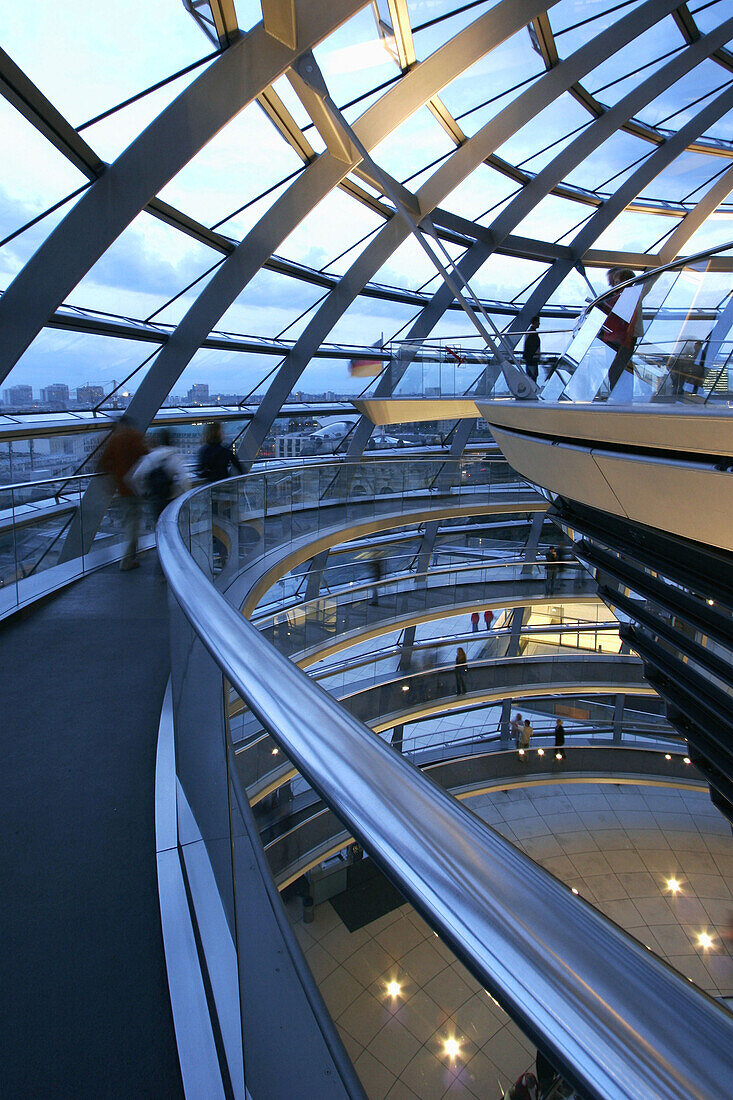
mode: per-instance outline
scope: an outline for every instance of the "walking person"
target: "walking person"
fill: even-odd
[[[172,447],[170,434],[167,429],[162,429],[157,436],[157,446],[141,459],[130,474],[129,479],[138,496],[147,499],[151,506],[154,520],[156,524],[166,506],[176,497],[187,490],[190,484],[188,475],[178,452]]]
[[[530,741],[533,734],[533,729],[530,723],[529,719],[525,719],[521,728],[520,743],[519,745],[520,749],[527,750],[530,746]]]
[[[231,448],[224,445],[221,424],[217,422],[213,422],[206,426],[203,445],[198,452],[197,465],[197,472],[204,481],[214,482],[228,478],[231,465],[241,474],[244,472],[242,465],[236,454]]]
[[[478,611],[474,611],[471,616],[472,633],[477,633],[479,628],[480,615]]]
[[[487,631],[491,630],[494,618],[494,614],[492,610],[486,609],[484,612],[484,617],[485,627]]]
[[[466,694],[467,690],[467,656],[463,647],[458,647],[455,660],[455,671],[456,695]]]
[[[626,370],[633,376],[632,356],[639,337],[643,331],[640,306],[637,304],[630,321],[614,312],[614,307],[622,293],[620,289],[615,295],[611,295],[605,301],[600,303],[600,309],[607,314],[598,336],[614,353],[614,358],[608,370],[608,384],[609,394],[613,391]],[[627,268],[613,268],[608,271],[607,280],[611,289],[635,278],[635,272]]]
[[[128,481],[128,476],[133,469],[149,451],[143,433],[137,428],[128,414],[124,414],[119,420],[103,448],[98,463],[98,470],[112,477],[124,510],[126,544],[120,567],[121,572],[137,568],[140,564],[137,554],[141,521],[142,501]]]
[[[371,590],[371,597],[370,604],[373,606],[378,606],[379,600],[379,586],[383,573],[383,567],[381,559],[378,555],[375,555],[370,563],[370,570],[372,575],[373,583]]]
[[[556,756],[556,759],[564,759],[563,747],[565,742],[565,733],[563,724],[561,719],[557,718],[554,732]]]
[[[526,372],[531,379],[536,385],[538,378],[538,372],[540,359],[541,343],[538,333],[539,325],[539,317],[534,317],[530,323],[529,330],[525,337],[523,348],[523,359]]]

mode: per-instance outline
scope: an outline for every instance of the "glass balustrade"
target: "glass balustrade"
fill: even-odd
[[[630,269],[614,269],[609,273],[610,289],[593,302],[579,320],[572,340],[543,386],[541,396],[546,401],[566,400],[583,403],[599,401],[628,404],[659,403],[681,405],[703,404],[712,407],[728,403],[733,395],[733,247],[727,246],[636,277]]]
[[[483,609],[534,599],[560,600],[575,595],[594,595],[595,587],[588,573],[577,563],[564,562],[527,564],[521,560],[481,566],[475,563],[402,574],[396,576],[349,583],[347,587],[325,593],[312,600],[290,603],[281,610],[258,616],[255,620],[258,626],[283,652],[292,653],[308,650],[340,635],[377,627],[391,619],[412,619],[444,613],[446,607],[459,607],[467,611],[475,607]]]
[[[459,634],[450,638],[414,644],[408,648],[393,645],[384,650],[360,656],[321,671],[311,671],[311,677],[330,691],[337,694],[375,685],[395,675],[400,667],[408,683],[410,677],[418,677],[432,670],[452,671],[457,645],[465,649],[469,663],[485,658],[494,659],[504,657],[511,635],[511,629],[505,628],[501,630]],[[570,653],[619,652],[618,622],[598,625],[594,630],[581,631],[574,626],[534,629],[520,632],[518,643],[520,655],[541,655],[527,651],[530,645],[540,645],[545,656],[557,651]]]
[[[322,533],[352,525],[367,525],[396,513],[409,518],[411,509],[418,518],[425,512],[491,504],[537,501],[536,492],[524,483],[503,459],[476,455],[456,459],[409,456],[363,459],[357,462],[303,462],[295,468],[257,469],[248,475],[210,487],[195,496],[180,515],[181,530],[197,563],[224,588],[236,574],[272,553],[307,542]]]
[[[315,599],[260,610],[255,627],[238,612],[246,586],[264,574],[292,569],[291,557],[312,558],[314,542],[323,545],[365,516],[393,527],[415,504],[415,515],[469,514],[495,495],[499,503],[527,501],[522,484],[501,479],[466,488],[461,465],[450,470],[452,484],[441,481],[443,469],[392,472],[388,493],[354,494],[357,469],[272,470],[195,492],[163,515],[159,529],[161,558],[173,592],[173,708],[176,732],[177,843],[186,860],[207,854],[214,874],[210,890],[193,874],[189,901],[198,921],[209,909],[212,889],[217,890],[231,931],[243,1018],[252,996],[252,941],[266,942],[251,925],[249,799],[257,805],[254,825],[279,888],[358,838],[395,879],[396,887],[428,918],[451,965],[456,953],[481,980],[476,996],[500,998],[551,1054],[556,1053],[556,1020],[569,1012],[563,1008],[538,1029],[533,984],[545,979],[548,956],[560,959],[573,980],[569,999],[593,990],[591,1010],[582,1014],[594,1060],[610,1025],[597,1014],[609,1000],[605,990],[609,963],[625,951],[611,1017],[625,1019],[641,995],[634,982],[666,981],[670,988],[657,1032],[664,1034],[669,997],[693,999],[693,992],[560,883],[442,792],[483,789],[489,763],[515,781],[520,751],[507,741],[497,707],[466,728],[456,713],[440,734],[435,727],[398,728],[405,695],[428,691],[414,711],[460,709],[497,692],[500,677],[533,718],[532,768],[551,777],[571,767],[552,753],[554,717],[581,699],[589,718],[567,718],[565,752],[587,776],[593,752],[615,753],[648,757],[678,782],[684,771],[681,749],[657,715],[639,709],[624,726],[631,745],[618,744],[616,715],[601,699],[644,690],[639,659],[603,651],[603,642],[617,636],[615,624],[590,619],[529,625],[519,642],[552,646],[552,653],[499,660],[479,650],[510,635],[505,626],[463,639],[470,650],[467,690],[459,695],[454,666],[422,667],[422,653],[436,649],[436,642],[420,639],[411,652],[420,669],[399,670],[394,646],[318,669],[319,687],[283,657],[291,642],[267,646],[267,634],[311,622],[330,645],[341,614],[393,615],[401,600],[415,599],[442,618],[463,591],[467,608],[493,606],[485,594],[527,588],[527,603],[559,608],[577,593],[590,606],[593,582],[575,563],[528,563],[518,559],[442,564],[421,574],[404,572],[341,584],[347,571],[332,573],[328,592]],[[506,991],[515,979],[503,964],[508,952],[519,951],[527,1012],[516,1010]],[[505,1018],[519,1047],[517,1072],[534,1064],[534,1046]],[[436,1059],[424,1092],[444,1083],[443,1064]],[[378,737],[359,721],[370,712],[386,726]],[[492,950],[498,939],[501,950],[480,968],[471,953]],[[249,722],[259,723],[245,744],[236,738]],[[413,764],[419,764],[436,781],[428,785]],[[348,696],[343,707],[333,698],[334,688]],[[312,643],[305,626],[296,644]],[[281,948],[279,967],[293,954]],[[519,934],[517,913],[527,917]],[[439,508],[426,507],[436,494]]]
[[[0,616],[101,565],[120,557],[125,543],[125,503],[115,495],[89,549],[84,550],[85,496],[97,475],[83,475],[0,486]],[[151,546],[154,540],[153,514],[142,511],[140,544]],[[67,538],[73,530],[76,553],[68,554]]]

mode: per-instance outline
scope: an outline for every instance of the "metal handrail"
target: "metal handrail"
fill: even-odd
[[[327,600],[338,600],[339,596],[356,594],[373,590],[375,586],[379,588],[380,595],[387,596],[389,588],[405,583],[452,574],[478,572],[493,569],[527,568],[525,580],[544,579],[547,575],[547,569],[559,571],[563,569],[569,572],[574,569],[584,572],[583,568],[577,560],[550,562],[539,560],[530,563],[523,558],[513,558],[505,561],[468,562],[453,565],[437,566],[420,572],[406,571],[378,579],[369,579],[340,583],[337,587],[322,590],[319,595],[309,600],[298,599],[298,593],[285,597],[277,605],[277,610],[272,609],[277,600],[272,600],[250,617],[261,629],[268,619],[273,619],[295,609],[303,610]],[[349,563],[335,568],[349,569],[363,563]],[[431,587],[448,589],[452,586],[449,581],[444,585],[436,585]],[[539,571],[539,575],[531,572],[535,568]]]
[[[0,492],[22,490],[51,484],[54,485],[62,481],[66,482],[73,481],[89,480],[95,478],[105,477],[108,475],[92,471],[88,473],[61,474],[54,478],[48,478],[35,481],[30,481],[18,483],[0,484]]]
[[[367,651],[350,660],[340,661],[310,674],[312,679],[319,680],[361,667],[400,657],[408,650],[413,654],[421,651],[453,647],[458,643],[485,642],[498,638],[510,638],[512,631],[510,627],[487,631],[456,633],[447,638],[443,637],[428,639],[405,646],[398,644],[387,648]],[[617,621],[578,627],[574,625],[551,625],[522,628],[518,640],[540,638],[545,634],[576,634],[601,633],[606,634],[617,633],[619,625]],[[440,668],[453,668],[452,660],[448,665],[435,666],[434,671]],[[407,668],[400,675],[409,675],[413,670]],[[589,649],[583,650],[589,654],[595,651]],[[567,648],[584,648],[568,646]]]
[[[586,308],[586,313],[610,296],[619,294],[626,288],[657,277],[667,271],[685,267],[724,252],[733,250],[733,240],[725,244],[714,246],[688,256],[681,257],[652,269],[648,269],[631,279],[627,280],[607,289],[589,304]]]
[[[179,532],[178,518],[191,493],[168,507],[158,526],[159,553],[172,593],[212,658],[291,761],[414,906],[570,1082],[594,1100],[647,1100],[652,1096],[708,1100],[729,1076],[728,1052],[733,1044],[733,1017],[664,964],[417,771],[275,649],[219,593],[194,563]],[[685,1019],[684,1034],[669,1025],[672,1019]]]

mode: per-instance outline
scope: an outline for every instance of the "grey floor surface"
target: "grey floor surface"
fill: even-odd
[[[154,826],[154,768],[158,716],[169,667],[166,586],[149,554],[140,569],[122,575],[115,567],[94,574],[0,629],[0,665],[2,672],[0,803],[3,843],[0,847],[0,917],[3,1037],[0,1059],[0,1094],[4,1097],[174,1097],[182,1094],[166,977],[158,906]]]

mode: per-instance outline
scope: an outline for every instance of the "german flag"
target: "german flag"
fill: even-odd
[[[373,358],[366,356],[362,356],[350,360],[349,365],[349,372],[352,377],[376,377],[381,373],[384,364],[382,358]],[[379,341],[370,346],[377,350],[382,351],[383,347],[381,336]]]

